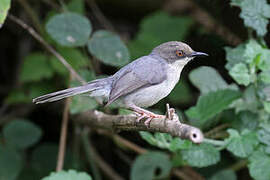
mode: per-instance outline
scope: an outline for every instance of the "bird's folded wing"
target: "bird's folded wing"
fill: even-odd
[[[145,59],[141,61],[138,61],[131,66],[131,67],[126,69],[122,74],[112,85],[112,89],[110,93],[109,100],[107,104],[108,105],[110,104],[120,97],[126,95],[143,87],[161,83],[166,79],[167,75],[166,68],[166,64],[163,62],[159,60],[151,59]]]

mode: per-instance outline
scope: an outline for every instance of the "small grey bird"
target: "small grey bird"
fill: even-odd
[[[179,80],[181,72],[185,65],[196,56],[207,56],[207,53],[197,52],[193,51],[188,45],[182,42],[172,41],[161,44],[153,49],[149,55],[141,57],[126,65],[113,75],[106,78],[95,80],[81,86],[67,89],[38,97],[32,100],[36,104],[56,101],[68,97],[80,94],[87,94],[92,97],[97,97],[108,105],[116,101],[119,106],[132,110],[139,116],[137,120],[139,121],[144,118],[147,118],[144,124],[148,125],[153,118],[165,117],[162,115],[158,115],[144,109],[142,107],[148,107],[153,105],[165,97],[168,96]]]

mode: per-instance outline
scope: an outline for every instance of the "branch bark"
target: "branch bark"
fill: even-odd
[[[81,114],[74,118],[74,122],[93,127],[101,128],[113,131],[123,131],[121,130],[130,131],[146,131],[155,132],[168,133],[174,136],[180,137],[182,139],[188,139],[195,143],[201,143],[204,138],[202,132],[197,128],[180,122],[177,114],[174,113],[171,115],[172,119],[164,118],[154,118],[147,127],[142,120],[141,122],[136,122],[137,117],[133,114],[127,115],[109,115],[99,111],[95,110],[93,111],[88,111]]]

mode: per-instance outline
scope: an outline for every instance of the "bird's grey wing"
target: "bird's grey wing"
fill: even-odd
[[[122,73],[112,85],[112,87],[107,105],[111,104],[113,102],[120,97],[135,91],[140,88],[151,85],[158,84],[162,82],[166,79],[167,75],[166,67],[166,63],[163,61],[151,58],[151,57],[146,56],[142,58],[144,59],[139,59]]]

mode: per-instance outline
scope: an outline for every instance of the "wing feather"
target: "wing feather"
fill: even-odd
[[[128,67],[123,70],[122,71],[120,76],[113,82],[112,87],[107,105],[111,104],[113,102],[120,97],[126,95],[143,87],[151,85],[156,84],[162,83],[166,78],[167,77],[166,64],[163,60],[153,58],[145,56],[144,58],[141,58],[137,60],[132,64]]]

